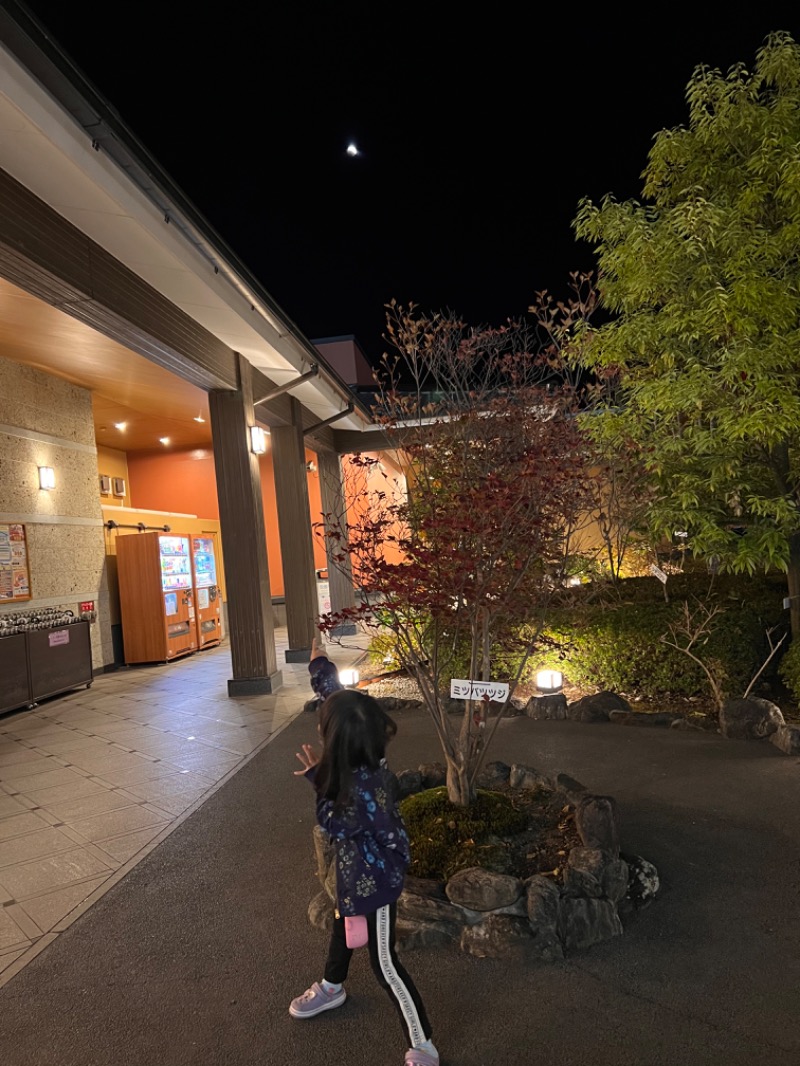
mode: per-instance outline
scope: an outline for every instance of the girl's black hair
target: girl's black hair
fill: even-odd
[[[322,704],[319,711],[319,727],[323,745],[323,754],[317,767],[315,781],[318,794],[340,806],[345,805],[350,796],[354,771],[363,765],[375,771],[384,757],[387,743],[396,734],[397,726],[393,719],[385,713],[376,699],[359,690],[345,689],[332,693]]]

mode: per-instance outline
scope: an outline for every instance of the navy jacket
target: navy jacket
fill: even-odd
[[[325,655],[315,657],[309,663],[310,683],[313,690],[318,699],[323,700],[332,693],[343,688],[338,678],[338,670],[334,663]]]
[[[395,902],[403,890],[404,877],[410,862],[409,840],[396,802],[399,789],[397,779],[384,763],[375,771],[363,766],[355,772],[350,802],[344,809],[335,809],[333,801],[318,796],[316,809],[318,824],[330,835],[335,851],[338,911],[341,916],[370,914],[382,906]],[[315,767],[305,774],[314,783]]]

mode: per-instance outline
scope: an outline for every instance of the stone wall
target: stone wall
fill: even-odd
[[[98,619],[91,627],[93,665],[95,669],[114,662],[108,613],[108,592],[103,524],[99,494],[95,439],[90,392],[32,367],[0,358],[0,523],[19,522],[25,524],[32,599],[0,604],[0,614],[56,605],[79,614],[79,602],[93,600]],[[50,491],[39,489],[38,466],[50,466],[55,472],[56,487]]]

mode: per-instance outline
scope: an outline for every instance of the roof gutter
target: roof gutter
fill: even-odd
[[[175,224],[188,240],[209,263],[267,323],[281,339],[290,339],[312,365],[324,360],[318,350],[270,296],[239,258],[196,208],[124,122],[114,109],[56,42],[28,8],[17,0],[4,0],[0,13],[0,39],[68,112],[91,139],[92,147],[105,153],[158,209],[167,224]],[[325,380],[369,422],[370,413],[338,374],[325,362]]]

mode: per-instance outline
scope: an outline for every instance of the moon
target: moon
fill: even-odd
[[[350,142],[347,146],[346,150],[346,154],[350,157],[356,157],[361,155],[361,153],[357,146],[354,142]]]

